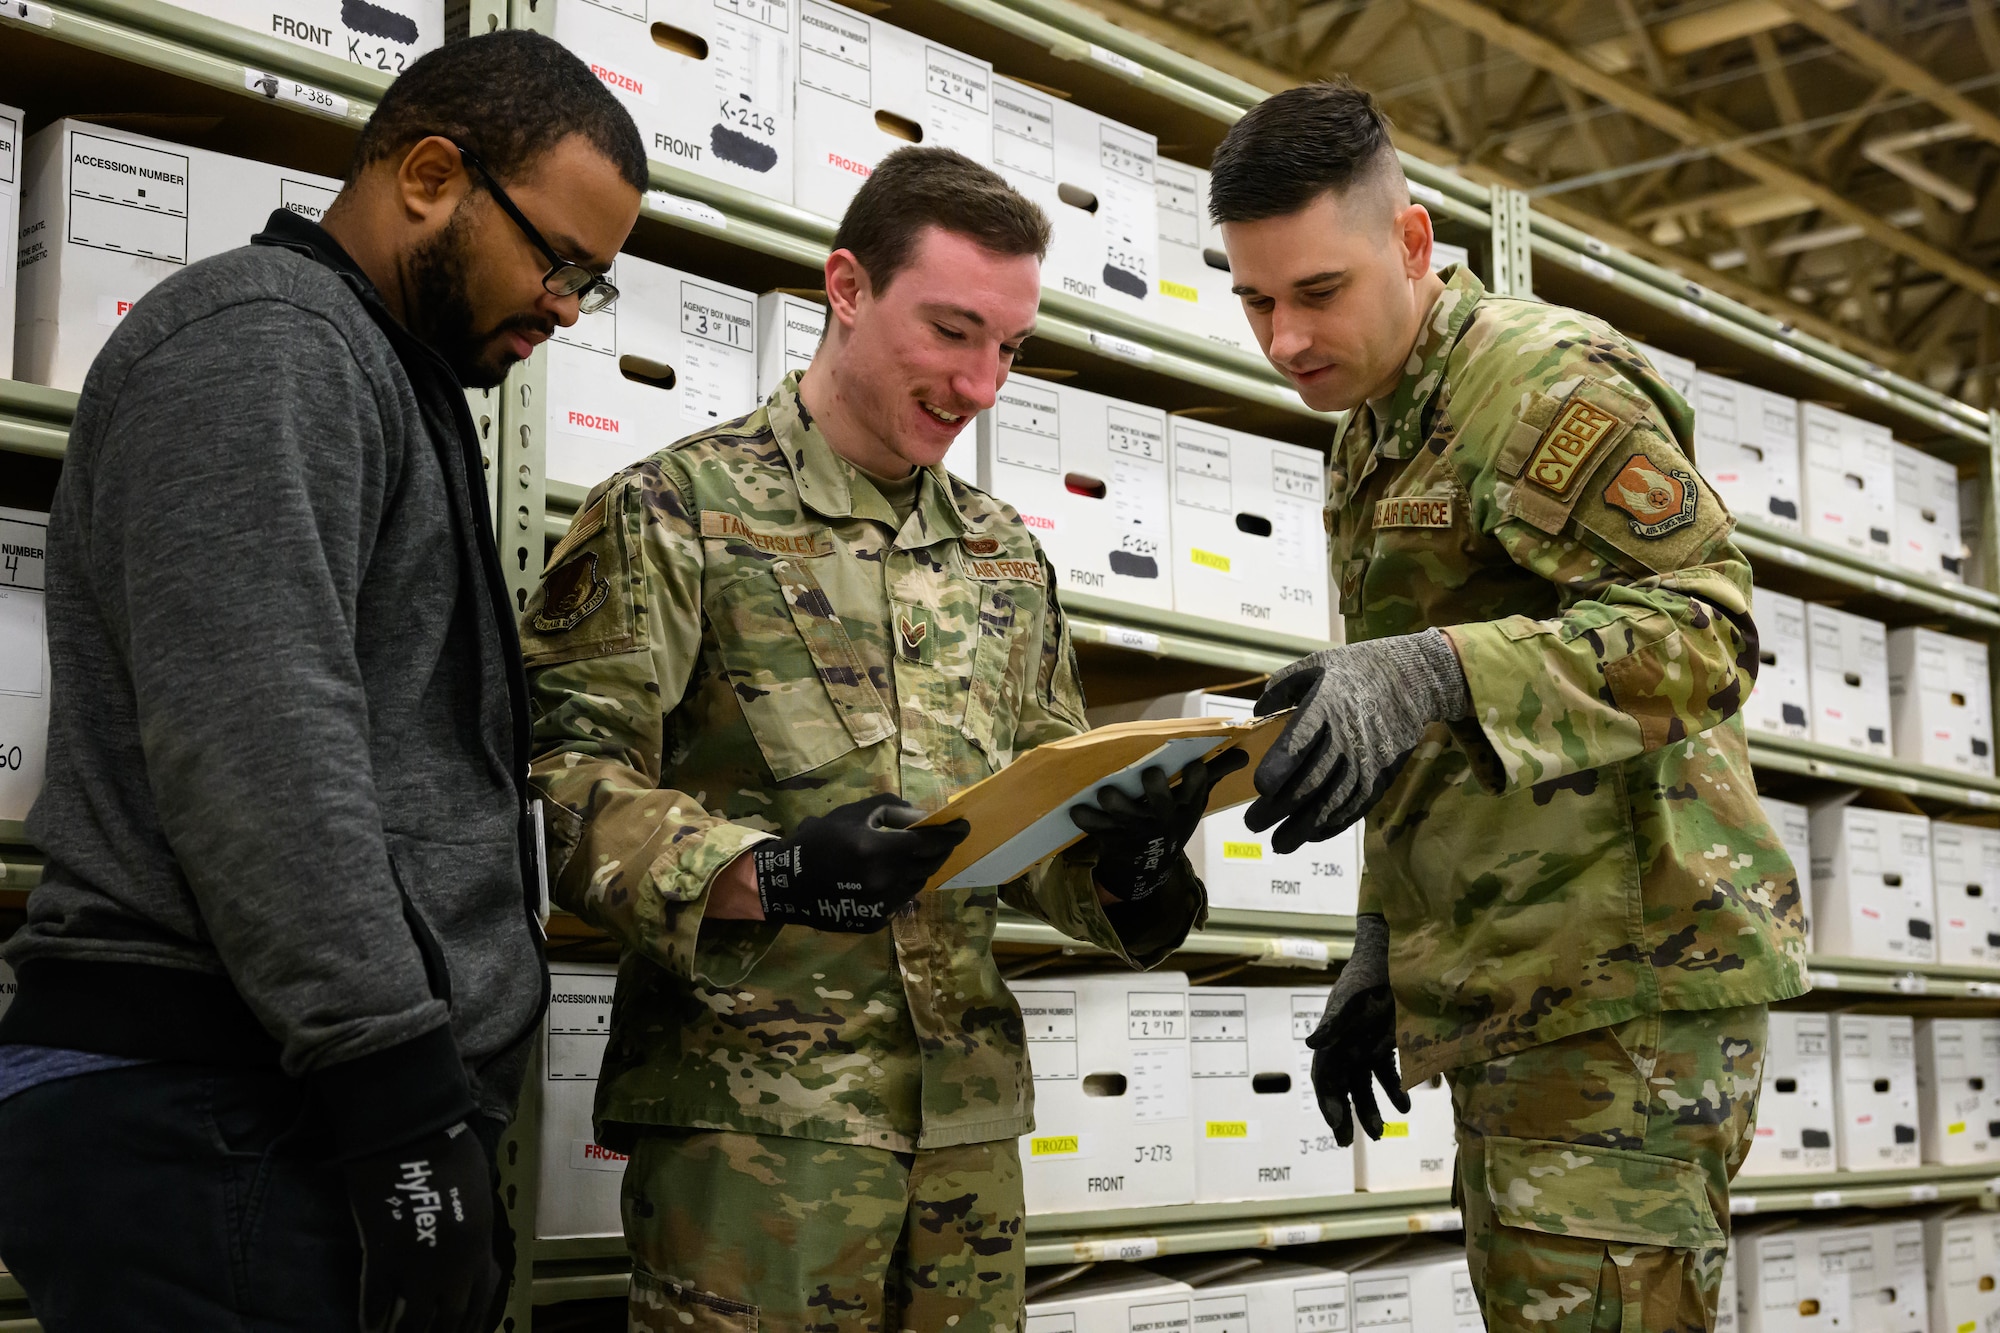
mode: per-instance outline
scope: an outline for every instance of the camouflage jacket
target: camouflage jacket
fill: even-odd
[[[596,1108],[602,1139],[616,1147],[639,1125],[729,1129],[907,1151],[1012,1137],[1030,1129],[1032,1097],[1021,1016],[990,951],[1000,900],[1134,963],[1099,905],[1088,867],[1059,858],[1003,889],[927,893],[874,936],[702,918],[711,877],[748,847],[842,804],[885,791],[932,810],[1031,747],[1087,728],[1075,661],[1047,562],[1015,512],[939,468],[928,470],[907,523],[831,449],[804,412],[793,376],[753,415],[681,441],[595,488],[555,552],[522,624],[534,717],[533,785],[546,801],[553,897],[625,945]]]
[[[1349,642],[1443,627],[1465,667],[1474,718],[1433,728],[1367,820],[1361,910],[1386,916],[1405,1081],[1662,1009],[1708,1009],[1789,998],[1806,990],[1799,880],[1757,801],[1739,707],[1754,681],[1757,653],[1748,565],[1730,539],[1734,521],[1689,460],[1692,412],[1620,335],[1595,319],[1558,307],[1488,296],[1475,276],[1459,267],[1428,317],[1404,379],[1381,409],[1352,412],[1332,448],[1328,525]]]

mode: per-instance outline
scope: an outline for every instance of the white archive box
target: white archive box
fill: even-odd
[[[1873,1240],[1872,1270],[1873,1286],[1871,1290],[1855,1277],[1850,1277],[1850,1290],[1855,1299],[1858,1328],[1879,1333],[1929,1333],[1930,1323],[1926,1281],[1925,1229],[1920,1219],[1855,1224],[1853,1229],[1866,1231]]]
[[[1697,462],[1720,497],[1732,511],[1779,527],[1798,530],[1801,495],[1797,403],[1793,399],[1707,372],[1696,373],[1695,438]]]
[[[1833,1036],[1836,1108],[1836,1146],[1838,1168],[1845,1171],[1901,1170],[1920,1165],[1913,1020],[1909,1015],[1843,1013],[1834,1015]]]
[[[24,114],[16,108],[0,104],[0,237],[18,239],[17,220],[21,215],[20,198],[25,167],[23,134],[25,126]],[[14,366],[16,266],[13,262],[0,262],[0,377],[15,377]]]
[[[1327,539],[1323,515],[1325,459],[1316,451],[1211,424],[1171,417],[1173,609],[1183,613],[1318,640],[1328,636],[1331,612]]]
[[[1912,963],[1936,962],[1936,908],[1929,820],[1922,816],[1865,808],[1835,802],[1814,807],[1811,820],[1812,868],[1815,948],[1829,954]]]
[[[1311,1051],[1303,1043],[1321,1019],[1329,988],[1191,987],[1188,993],[1196,1203],[1292,1199],[1352,1193],[1355,1181],[1353,1156],[1337,1145],[1318,1108],[1310,1078]]]
[[[1745,1177],[1823,1173],[1835,1169],[1836,1104],[1829,1014],[1774,1010],[1769,1013],[1769,1028],[1753,1144],[1739,1173]]]
[[[1400,1113],[1378,1089],[1377,1102],[1384,1119],[1383,1136],[1378,1140],[1356,1133],[1353,1144],[1355,1189],[1375,1193],[1452,1186],[1456,1156],[1455,1124],[1450,1090],[1441,1076],[1434,1076],[1407,1091],[1412,1103],[1409,1114]]]
[[[1025,1333],[1191,1333],[1193,1289],[1184,1283],[1142,1269],[1110,1263],[1028,1302],[1025,1309]]]
[[[1801,899],[1801,911],[1805,921],[1805,946],[1809,954],[1813,949],[1815,915],[1812,894],[1812,875],[1810,810],[1803,805],[1760,795],[1759,802],[1793,865]]]
[[[1903,627],[1887,633],[1887,650],[1895,757],[1909,762],[1991,777],[1994,770],[1988,647],[1985,643],[1920,627]]]
[[[1158,296],[1160,229],[1155,180],[1156,138],[1040,89],[996,76],[992,96],[992,165],[1018,192],[1040,206],[1051,222],[1053,236],[1042,264],[1042,285],[1088,301],[1145,315],[1162,304]]]
[[[229,0],[167,0],[176,7],[374,70],[397,76],[424,53],[445,43],[447,0]]]
[[[751,293],[630,256],[619,256],[611,271],[622,297],[611,309],[583,317],[546,343],[547,381],[541,402],[546,412],[547,476],[552,480],[588,487],[688,435],[746,414],[756,409],[756,297]]]
[[[1836,1263],[1831,1272],[1821,1265],[1821,1238],[1838,1229],[1794,1227],[1781,1222],[1778,1229],[1739,1230],[1731,1248],[1737,1259],[1740,1333],[1855,1333],[1851,1276]]]
[[[1925,1163],[1956,1166],[2000,1161],[1994,1145],[1995,1096],[2000,1096],[2000,1019],[1924,1018],[1915,1022],[1917,1081],[1922,1159]]]
[[[776,290],[756,297],[756,396],[760,402],[765,401],[789,373],[806,371],[815,356],[829,311],[823,302]]]
[[[1469,1276],[1463,1249],[1419,1242],[1349,1272],[1351,1328],[1360,1333],[1484,1333],[1484,1319]]]
[[[1343,1271],[1266,1258],[1245,1269],[1229,1257],[1218,1264],[1226,1274],[1205,1282],[1190,1274],[1185,1277],[1193,1285],[1192,1328],[1200,1333],[1347,1333],[1354,1328],[1349,1318],[1349,1275]]]
[[[1807,603],[1808,659],[1813,720],[1813,740],[1819,743],[1886,757],[1892,753],[1892,707],[1889,690],[1886,626],[1882,623],[1816,603]]]
[[[1169,326],[1215,342],[1245,350],[1255,350],[1254,340],[1232,281],[1220,235],[1208,216],[1209,172],[1161,157],[1156,164],[1160,276],[1156,286],[1161,299],[1152,313]]]
[[[191,263],[249,243],[275,209],[288,208],[318,221],[339,190],[339,181],[161,141],[78,120],[59,120],[27,140],[16,299],[14,377],[62,389],[79,389],[90,364],[123,316],[152,286]]]
[[[1754,618],[1759,634],[1759,670],[1750,696],[1744,707],[1746,725],[1755,730],[1804,739],[1811,738],[1812,712],[1806,602],[1765,587],[1754,587],[1752,597]]]
[[[1987,1333],[2000,1324],[2000,1233],[2000,1222],[1994,1222],[1992,1214],[1978,1211],[1976,1205],[1966,1204],[1942,1208],[1924,1219],[1927,1299],[1930,1311],[1930,1333]]]
[[[1066,589],[1167,610],[1173,606],[1166,415],[1157,409],[1026,376],[1014,376],[1000,388],[994,406],[976,418],[980,487],[1018,510],[1026,526],[1039,540]]]
[[[649,158],[789,204],[793,190],[793,78],[795,0],[554,0],[552,35],[579,56],[626,108],[640,131]]]
[[[617,968],[608,964],[551,963],[550,968],[550,1001],[544,1020],[543,1080],[540,1137],[539,1194],[535,1212],[539,1238],[622,1235],[619,1200],[626,1158],[595,1143],[592,1116],[609,1025]]]
[[[1035,1093],[1035,1129],[1024,1138],[1022,1157],[1026,1206],[1031,1213],[1185,1204],[1194,1201],[1194,1178],[1186,977],[1181,973],[1031,976],[1009,984],[1022,1010]]]
[[[991,63],[823,0],[800,0],[795,85],[794,205],[827,218],[839,220],[856,190],[885,155],[910,143],[951,148],[981,164],[991,164]]]
[[[1938,962],[1955,966],[2000,967],[2000,830],[1939,820],[1931,825],[1934,893],[1936,898]]]
[[[1698,408],[1698,373],[1695,363],[1690,359],[1634,340],[1631,345],[1642,354],[1660,376],[1692,408]]]
[[[1713,1329],[1713,1333],[1740,1333],[1740,1292],[1736,1248],[1732,1245],[1725,1253],[1724,1263]]]
[[[48,514],[0,507],[0,820],[24,821],[41,789],[46,765],[51,671],[45,624],[45,581]]]
[[[1959,478],[1953,464],[1898,441],[1893,446],[1895,511],[1894,542],[1896,564],[1921,576],[1951,582],[1963,582],[1964,541],[1960,528]]]
[[[1810,401],[1800,403],[1799,424],[1804,460],[1805,534],[1865,555],[1892,561],[1895,499],[1893,440],[1889,429]]]
[[[1287,912],[1314,915],[1352,916],[1357,910],[1363,828],[1358,823],[1330,839],[1281,855],[1271,845],[1272,830],[1250,832],[1244,818],[1247,805],[1207,813],[1186,847],[1186,855],[1203,880],[1211,909]],[[1093,726],[1122,721],[1182,717],[1223,717],[1247,723],[1253,716],[1254,700],[1198,691],[1089,710]]]

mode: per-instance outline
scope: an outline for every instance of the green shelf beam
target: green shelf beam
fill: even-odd
[[[2000,632],[2000,597],[1983,589],[1926,579],[1895,566],[1871,561],[1864,555],[1750,518],[1738,518],[1736,542],[1753,563],[1788,570],[1842,584],[1864,594],[1881,597],[1921,611],[1955,620],[1962,628],[1984,637]]]
[[[2000,808],[2000,779],[1923,767],[1757,730],[1749,735],[1752,764],[1764,769],[1843,784],[1895,791],[1908,796],[1980,809]]]

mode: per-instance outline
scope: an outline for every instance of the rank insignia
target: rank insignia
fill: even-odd
[[[924,647],[930,626],[928,616],[923,610],[898,607],[897,628],[902,658],[911,661],[925,661]]]
[[[567,632],[603,605],[609,596],[610,583],[598,574],[598,555],[593,552],[587,552],[570,559],[545,577],[543,588],[543,607],[532,619],[532,626],[538,632],[548,634]]]
[[[1692,473],[1677,468],[1661,469],[1645,453],[1632,454],[1601,495],[1605,503],[1629,514],[1631,530],[1640,537],[1655,540],[1694,522],[1699,495],[1696,480]]]

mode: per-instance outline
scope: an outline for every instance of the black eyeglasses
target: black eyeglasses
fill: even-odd
[[[577,296],[581,315],[597,313],[611,306],[619,297],[618,288],[603,275],[558,254],[515,204],[492,174],[473,152],[455,144],[464,162],[481,176],[496,202],[551,264],[541,279],[545,290],[559,297]]]

